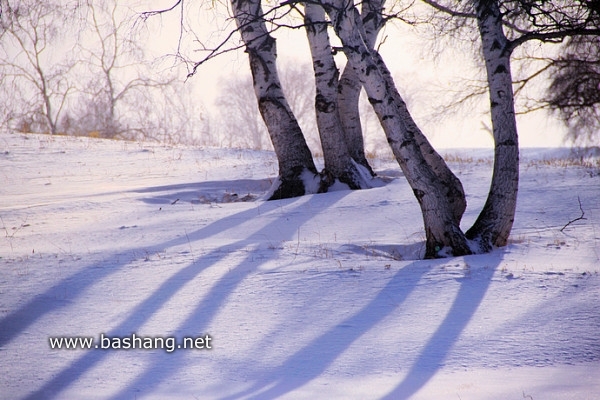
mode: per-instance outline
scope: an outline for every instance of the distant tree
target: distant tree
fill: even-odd
[[[190,89],[176,80],[173,73],[157,73],[144,59],[143,46],[132,33],[131,12],[117,1],[79,0],[65,1],[0,0],[0,103],[2,128],[22,131],[54,134],[93,135],[107,138],[144,139],[175,141],[191,139],[190,132],[200,130],[203,123],[200,102],[190,104],[186,99]]]
[[[240,75],[226,78],[222,78],[219,85],[221,90],[215,101],[218,113],[219,131],[215,145],[226,147],[236,147],[258,149],[271,149],[268,133],[259,113],[253,88],[251,76]]]
[[[66,27],[73,21],[79,6],[78,2],[63,2],[28,0],[0,0],[0,27],[2,36],[0,42],[0,76],[2,83],[1,94],[3,98],[6,118],[2,121],[5,127],[31,132],[46,132],[52,134],[58,133],[58,125],[67,104],[69,96],[75,91],[75,86],[69,79],[69,72],[75,67],[76,62],[68,58],[66,52],[70,49],[58,48],[54,45],[70,32]]]
[[[156,78],[150,76],[157,75],[145,61],[142,43],[132,35],[131,14],[115,0],[107,1],[87,0],[85,4],[87,13],[85,29],[79,33],[78,58],[85,67],[82,80],[87,81],[86,85],[81,88],[78,103],[81,107],[74,111],[77,121],[69,124],[72,133],[97,132],[101,137],[131,139],[141,138],[154,139],[162,137],[159,127],[168,121],[175,123],[172,113],[177,109],[175,105],[160,115],[159,110],[170,103],[177,102],[176,97],[184,95],[185,91],[172,90],[178,85],[172,73]],[[147,109],[141,116],[139,109]]]

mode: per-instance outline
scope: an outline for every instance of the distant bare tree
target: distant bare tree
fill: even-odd
[[[88,132],[97,132],[100,137],[129,139],[144,138],[154,138],[157,134],[157,127],[148,122],[154,120],[163,124],[170,111],[158,118],[153,118],[154,114],[172,100],[172,86],[176,84],[174,75],[152,79],[153,73],[145,61],[142,44],[134,38],[131,32],[130,14],[126,13],[116,0],[106,1],[86,0],[87,18],[87,29],[81,32],[78,50],[80,61],[86,65],[86,75],[92,77],[82,89],[79,98],[80,108],[73,113],[77,116],[78,122],[68,125],[73,134],[84,134]],[[146,108],[147,112],[140,119],[138,111]],[[155,107],[145,107],[144,102],[149,102]],[[174,95],[181,96],[182,92]]]
[[[77,2],[58,3],[51,1],[23,0],[0,0],[0,28],[2,32],[0,43],[0,77],[2,82],[1,93],[3,99],[10,99],[9,104],[5,104],[6,117],[1,122],[7,127],[24,131],[46,132],[52,134],[58,133],[58,124],[67,104],[68,97],[74,92],[75,88],[68,78],[70,70],[77,64],[67,59],[64,49],[58,49],[53,45],[69,32],[67,27],[79,6]]]
[[[218,143],[213,143],[216,145],[230,147],[236,147],[258,149],[271,149],[268,133],[257,108],[255,96],[253,90],[251,76],[240,75],[235,77],[220,80],[221,91],[215,102],[219,116],[219,134]]]

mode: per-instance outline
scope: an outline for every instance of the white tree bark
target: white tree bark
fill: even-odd
[[[514,102],[510,64],[510,52],[507,39],[502,28],[502,17],[496,0],[474,0],[486,69],[489,88],[493,133],[495,144],[495,156],[492,180],[486,203],[474,225],[467,232],[467,237],[478,242],[482,251],[489,251],[492,246],[502,246],[506,245],[514,220],[517,198],[519,175],[519,160],[518,137],[514,107]]]
[[[333,57],[329,36],[327,32],[328,26],[323,8],[318,4],[307,2],[305,6],[305,22],[307,35],[312,57],[316,88],[315,107],[316,116],[324,158],[325,168],[322,173],[323,177],[321,191],[325,191],[337,180],[348,185],[352,189],[369,188],[369,183],[364,177],[369,175],[370,171],[359,172],[358,168],[365,168],[353,162],[347,147],[338,107],[338,91],[339,73]]]
[[[460,229],[451,201],[448,185],[435,171],[425,158],[420,146],[420,139],[422,135],[403,102],[388,73],[380,69],[381,59],[374,56],[375,52],[367,47],[363,35],[362,21],[358,12],[352,3],[341,0],[320,0],[329,15],[336,33],[342,42],[345,53],[360,79],[383,127],[392,150],[410,185],[421,207],[426,234],[426,257],[431,258],[447,254],[460,255],[471,254],[471,250],[464,235]]]
[[[359,107],[359,100],[360,92],[362,87],[359,78],[351,65],[347,64],[342,73],[339,84],[338,102],[339,110],[349,153],[354,160],[368,169],[373,176],[375,175],[365,156],[363,133],[360,120]],[[377,36],[383,24],[382,12],[385,0],[363,0],[361,10],[361,15],[363,22],[365,43],[369,49],[373,49],[376,41]]]
[[[424,158],[427,163],[442,182],[456,224],[460,225],[461,220],[467,205],[463,187],[461,182],[449,168],[444,160],[434,149],[426,137],[418,127],[412,118],[404,101],[399,94],[397,90],[393,90],[391,94],[393,96],[395,103],[399,106],[399,110],[405,117],[406,124],[410,125],[410,130],[414,133],[416,142],[419,147]],[[395,87],[394,81],[390,72],[378,53],[374,51],[373,56],[388,86]]]
[[[318,174],[309,149],[306,143],[299,125],[283,93],[276,67],[276,46],[275,39],[269,34],[264,21],[260,0],[231,0],[232,9],[249,57],[254,87],[258,103],[259,110],[269,132],[279,163],[279,177],[272,190],[271,200],[299,196],[313,192],[307,181],[317,180]]]

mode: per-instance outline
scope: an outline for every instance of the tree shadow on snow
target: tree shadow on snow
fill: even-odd
[[[217,221],[190,234],[186,237],[182,237],[160,244],[124,250],[116,254],[106,256],[100,261],[90,265],[62,280],[45,291],[39,294],[17,310],[0,319],[0,348],[4,346],[30,326],[45,315],[59,310],[69,305],[70,301],[55,301],[64,297],[66,292],[72,300],[80,296],[83,292],[100,280],[118,272],[123,267],[133,260],[132,254],[139,253],[155,253],[160,252],[167,248],[187,243],[189,238],[195,241],[207,238],[211,235],[233,228],[241,221],[256,216],[256,209],[251,209]],[[274,204],[267,203],[259,207],[270,211],[278,206]],[[180,270],[179,275],[196,275],[191,271]],[[110,268],[105,267],[110,264]]]
[[[188,282],[233,252],[247,247],[254,238],[259,244],[261,238],[276,227],[281,239],[292,239],[301,225],[313,217],[314,213],[301,212],[293,221],[286,220],[289,215],[306,206],[307,202],[313,202],[312,209],[322,211],[330,207],[348,193],[340,192],[320,197],[317,202],[312,197],[293,205],[302,198],[260,203],[260,215],[267,216],[276,212],[277,217],[249,236],[223,248],[218,248],[196,259],[190,264],[174,273],[143,301],[129,311],[126,318],[117,326],[105,333],[106,337],[129,335],[140,328]],[[248,220],[257,216],[257,208],[253,208],[216,221],[184,237],[140,249],[131,249],[109,258],[116,262],[111,268],[100,268],[106,261],[92,265],[64,280],[33,299],[27,304],[0,321],[0,343],[6,343],[12,340],[32,324],[47,314],[53,313],[64,305],[53,302],[45,304],[44,300],[69,286],[71,292],[77,297],[96,282],[116,272],[129,263],[118,260],[125,254],[144,251],[159,252],[174,246],[200,241],[218,233],[237,228],[240,222]],[[230,270],[214,284],[207,294],[175,332],[202,332],[225,303],[228,297],[248,274],[260,267],[261,263],[253,262],[253,268],[247,268],[253,256],[251,252],[244,260]],[[165,351],[152,354],[148,368],[112,398],[117,399],[128,399],[147,393],[184,367],[184,352],[175,352],[165,355]],[[50,398],[56,396],[113,353],[109,350],[92,349],[63,369],[41,387],[28,395],[26,399]],[[271,259],[279,254],[275,251]],[[286,208],[282,213],[282,203]]]
[[[142,201],[149,204],[171,204],[178,201],[199,204],[229,202],[246,201],[253,200],[268,191],[272,184],[272,180],[268,179],[240,179],[236,180],[226,180],[157,186],[132,190],[129,192],[153,194],[152,196],[141,198]]]
[[[438,328],[433,334],[403,380],[389,393],[383,399],[405,400],[410,398],[426,385],[429,380],[443,367],[443,363],[469,322],[475,314],[485,295],[492,281],[493,276],[502,258],[498,255],[496,265],[491,265],[478,269],[474,275],[461,278],[459,290],[450,309]]]
[[[248,399],[266,399],[277,398],[293,392],[317,378],[323,373],[355,342],[366,336],[378,323],[397,311],[416,288],[425,274],[430,271],[430,267],[447,263],[447,259],[426,261],[416,261],[400,269],[365,307],[319,336],[293,354],[280,366],[270,370],[262,371],[260,375],[264,377],[243,391],[221,398],[221,400]],[[387,399],[408,399],[426,385],[429,380],[440,370],[447,356],[476,311],[489,287],[498,264],[479,269],[476,275],[460,278],[460,288],[448,313],[417,358],[400,384],[383,398]],[[397,346],[402,346],[401,337]]]

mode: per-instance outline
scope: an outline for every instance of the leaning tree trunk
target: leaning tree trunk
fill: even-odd
[[[418,139],[422,134],[412,119],[403,101],[397,102],[402,98],[395,87],[380,69],[378,63],[384,62],[374,56],[375,52],[368,48],[362,35],[362,23],[358,12],[354,6],[344,0],[320,0],[330,17],[334,28],[343,45],[344,51],[351,65],[355,69],[381,123],[393,152],[409,183],[421,207],[426,235],[426,258],[432,258],[450,254],[455,255],[472,254],[466,238],[457,223],[446,185],[452,184],[441,179],[424,157]],[[459,191],[453,190],[454,195],[458,195]]]
[[[494,246],[502,246],[506,245],[514,220],[516,207],[519,176],[519,160],[518,137],[515,115],[510,64],[510,50],[509,43],[502,29],[502,16],[496,0],[474,0],[485,62],[490,96],[491,114],[495,146],[493,174],[491,185],[485,205],[474,225],[466,233],[467,237],[479,243],[482,251],[488,251]]]
[[[370,169],[365,156],[362,133],[358,111],[358,102],[361,86],[357,74],[350,64],[346,66],[340,81],[340,88],[339,101],[341,112],[344,116],[342,120],[350,153],[355,160]],[[440,155],[433,148],[423,133],[415,126],[413,130],[418,144],[424,157],[427,162],[442,181],[447,183],[445,188],[452,210],[456,224],[459,225],[467,205],[463,187],[459,179],[454,175]],[[361,17],[363,24],[363,35],[368,49],[374,49],[377,35],[384,23],[382,13],[385,0],[367,0],[362,2]],[[373,53],[375,60],[389,86],[394,86],[393,78],[387,67],[377,52]],[[396,96],[395,101],[403,110],[402,112],[410,116],[405,103],[400,96]],[[415,124],[411,117],[407,119],[409,124]]]
[[[339,84],[338,103],[348,151],[354,160],[368,169],[373,177],[375,174],[367,160],[365,154],[363,134],[360,120],[359,105],[360,92],[362,87],[359,78],[351,65],[347,64],[343,71]],[[361,10],[361,14],[364,30],[364,37],[367,45],[370,49],[374,48],[377,36],[384,23],[382,15],[384,0],[363,0]]]
[[[455,223],[459,226],[467,205],[464,190],[461,182],[449,168],[443,158],[437,153],[428,140],[418,127],[412,118],[404,101],[395,89],[392,93],[395,102],[404,117],[405,122],[415,134],[415,139],[425,160],[435,173],[441,180],[444,184],[444,189],[450,206],[452,211]],[[393,79],[390,72],[381,57],[377,52],[373,52],[373,57],[385,79],[388,86],[395,87]]]
[[[323,151],[325,168],[322,174],[322,184],[321,191],[325,191],[337,180],[348,185],[352,189],[360,189],[369,187],[368,179],[370,171],[361,172],[362,166],[354,162],[348,151],[338,107],[338,91],[339,73],[332,52],[329,36],[327,32],[328,26],[323,8],[316,3],[305,3],[305,25],[313,63],[316,87],[315,108],[316,118]]]
[[[260,0],[230,0],[238,28],[244,42],[248,54],[259,111],[266,125],[278,159],[279,167],[279,176],[270,199],[279,199],[300,196],[312,191],[307,182],[319,179],[318,174],[309,149],[306,143],[300,127],[283,93],[276,67],[276,45],[275,40],[269,33],[266,27]]]

